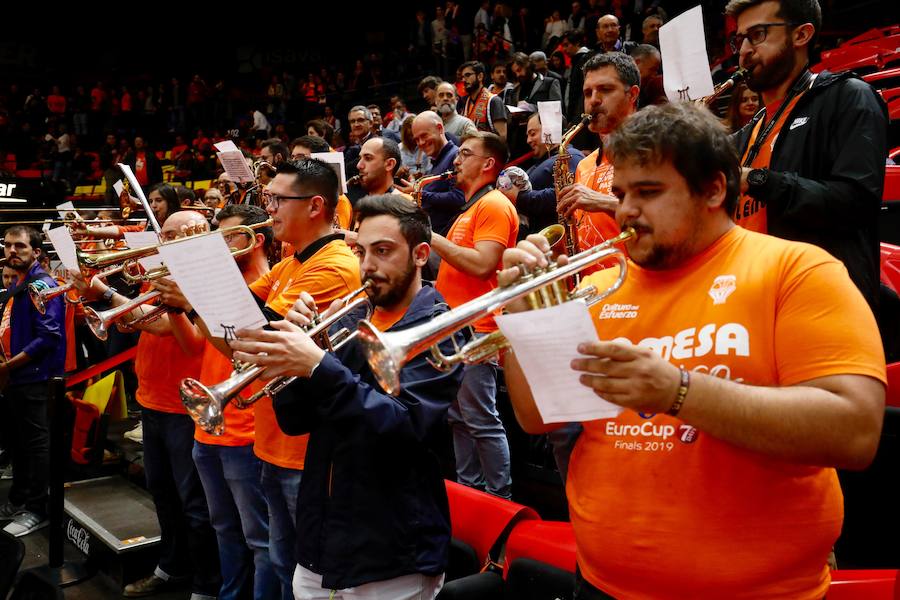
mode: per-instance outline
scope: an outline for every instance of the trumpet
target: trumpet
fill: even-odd
[[[747,77],[747,69],[739,68],[725,81],[714,87],[713,93],[700,99],[703,104],[708,107],[720,96],[734,87],[738,83]]]
[[[46,314],[46,303],[60,295],[65,294],[76,286],[73,282],[69,282],[63,285],[51,288],[47,287],[45,283],[41,281],[36,281],[29,284],[28,293],[34,307],[41,314]],[[92,276],[93,277],[104,279],[117,273],[122,272],[126,267],[126,263],[121,264],[97,273]],[[77,304],[81,301],[72,301],[66,298],[70,303]]]
[[[275,378],[259,391],[246,399],[240,398],[241,391],[261,376],[266,367],[244,363],[237,365],[229,378],[215,385],[207,386],[194,378],[187,378],[181,381],[180,393],[183,404],[192,418],[199,427],[211,435],[221,435],[225,430],[224,411],[228,403],[234,401],[238,409],[244,409],[266,396],[273,397],[286,387],[295,381],[297,377],[283,377]],[[329,336],[328,331],[332,325],[364,303],[368,302],[367,297],[351,301],[370,286],[368,280],[364,285],[341,298],[342,308],[305,331],[320,347],[328,351],[335,351],[356,337],[357,333],[344,328]]]
[[[449,170],[436,175],[422,177],[414,182],[412,195],[414,200],[420,208],[422,204],[422,188],[435,182],[449,179],[455,177],[454,171]]]
[[[133,311],[141,305],[151,301],[160,296],[161,292],[152,290],[133,299],[123,304],[103,311],[99,311],[92,307],[88,306],[84,308],[85,320],[92,333],[100,340],[107,340],[110,328],[119,320]],[[136,319],[125,325],[130,328],[141,323],[147,323],[160,317],[170,309],[164,305],[160,305]]]
[[[520,299],[524,299],[531,309],[542,308],[573,300],[584,299],[589,305],[602,300],[620,288],[626,276],[627,265],[624,253],[614,245],[636,237],[635,230],[628,228],[616,237],[570,257],[567,264],[559,266],[550,261],[548,267],[527,273],[520,265],[521,276],[512,284],[497,288],[436,317],[427,323],[396,332],[381,332],[367,320],[363,320],[358,327],[360,345],[378,382],[388,394],[397,395],[400,391],[400,373],[403,366],[413,358],[429,348],[431,352],[430,362],[438,369],[447,370],[458,364],[475,364],[485,361],[509,346],[508,342],[499,331],[467,343],[459,348],[454,340],[455,354],[445,355],[440,349],[438,344],[462,329]],[[597,263],[610,258],[617,260],[619,271],[618,277],[608,289],[601,291],[591,286],[570,292],[564,283],[566,279]]]

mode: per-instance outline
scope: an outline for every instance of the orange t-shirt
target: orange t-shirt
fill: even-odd
[[[379,307],[375,308],[369,320],[379,331],[385,331],[401,320],[408,310],[409,306],[408,304],[390,311]]]
[[[162,412],[187,414],[179,393],[181,380],[188,377],[197,378],[201,371],[202,354],[190,355],[184,354],[173,335],[161,336],[141,332],[137,346],[135,361],[135,371],[138,381],[136,397],[140,405],[146,408]]]
[[[519,223],[517,212],[511,202],[500,191],[492,190],[483,196],[458,217],[447,234],[447,239],[457,245],[466,248],[474,248],[476,243],[482,241],[491,241],[499,243],[506,247],[515,247]],[[454,308],[494,289],[497,285],[496,273],[484,280],[463,272],[444,260],[439,269],[435,287],[443,296],[450,307]],[[492,315],[475,322],[475,331],[480,332],[490,332],[498,330]],[[501,262],[497,268],[503,267]]]
[[[194,439],[199,442],[211,445],[236,447],[254,444],[254,404],[245,409],[238,409],[233,401],[226,405],[224,412],[225,430],[221,436],[212,435],[195,425],[195,432]],[[207,386],[219,383],[227,379],[231,375],[233,368],[231,361],[221,353],[207,340],[204,346],[199,381]],[[261,388],[261,383],[255,382],[241,392],[242,397],[247,398]]]
[[[616,418],[587,422],[571,457],[566,488],[580,569],[588,582],[617,598],[749,598],[822,599],[831,579],[825,560],[841,530],[843,512],[842,496],[835,470],[784,461],[730,445],[665,414],[639,414],[627,409]],[[706,250],[677,269],[661,271],[644,270],[630,262],[626,282],[612,297],[591,307],[599,336],[653,349],[669,362],[695,371],[757,386],[789,386],[822,376],[859,373],[885,382],[885,363],[875,319],[841,263],[816,246],[785,241],[735,227]],[[584,282],[602,289],[617,275],[613,268],[590,275]]]
[[[6,302],[6,306],[0,321],[0,354],[7,360],[11,358],[11,315],[14,298],[10,297]]]
[[[767,214],[765,201],[756,199],[746,194],[742,194],[738,199],[733,217],[735,222],[745,229],[762,233],[767,233]],[[803,94],[798,94],[783,111],[781,115],[749,166],[752,169],[761,169],[769,167],[773,149],[779,134],[786,121]],[[765,127],[764,119],[760,119],[752,133],[745,151],[741,159],[741,165],[745,163],[751,148]]]
[[[577,209],[574,214],[575,219],[578,224],[579,250],[582,251],[595,246],[619,234],[620,230],[613,216],[605,212],[587,212]],[[576,169],[575,181],[597,192],[608,195],[612,195],[612,189],[614,169],[605,152],[599,165],[596,161],[600,152],[599,148],[580,161]]]
[[[301,262],[292,256],[276,264],[272,270],[249,286],[251,290],[258,298],[264,299],[267,307],[284,316],[299,297],[300,291],[305,291],[312,295],[320,311],[327,309],[333,301],[360,287],[359,261],[343,240],[335,239],[327,243]],[[303,470],[308,435],[298,436],[287,436],[282,432],[277,423],[270,399],[266,397],[255,403],[256,429],[255,453],[262,460],[286,468]]]

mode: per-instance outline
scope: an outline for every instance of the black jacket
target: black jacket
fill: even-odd
[[[447,410],[457,394],[462,372],[460,366],[445,374],[428,364],[425,354],[417,356],[401,370],[402,391],[398,397],[389,396],[379,387],[356,341],[340,349],[337,356],[328,353],[309,379],[300,379],[277,396],[273,405],[280,426],[287,435],[310,434],[297,507],[297,560],[306,568],[323,576],[323,588],[340,589],[415,573],[438,575],[446,570],[450,537],[449,507],[437,452],[444,438]],[[389,331],[410,328],[448,310],[440,294],[427,284],[415,297],[406,314]],[[361,315],[355,313],[336,325],[354,328]]]
[[[880,209],[885,171],[887,114],[884,104],[870,86],[850,73],[833,74],[826,71],[818,75],[813,84],[793,109],[775,142],[767,181],[762,186],[751,186],[749,195],[766,203],[768,233],[778,237],[811,243],[822,247],[844,263],[852,279],[873,308],[877,307],[879,287],[879,246],[877,222]],[[761,115],[757,115],[748,125],[734,135],[740,157],[745,152],[752,130]]]

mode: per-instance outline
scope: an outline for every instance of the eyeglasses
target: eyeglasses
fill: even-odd
[[[735,53],[739,53],[745,39],[749,42],[751,46],[758,46],[766,40],[769,28],[775,26],[795,27],[800,23],[788,22],[778,22],[776,23],[763,23],[755,25],[749,28],[745,34],[733,34],[729,41],[731,50]]]
[[[271,193],[267,191],[263,191],[261,195],[263,201],[266,206],[273,206],[276,211],[279,207],[282,200],[304,200],[312,198],[320,194],[315,194],[296,196],[283,196]]]
[[[460,162],[464,161],[471,157],[490,158],[483,155],[479,155],[473,152],[467,148],[459,149],[458,155],[462,158],[460,158]]]
[[[241,232],[234,232],[223,235],[223,239],[229,244],[230,244],[234,241],[236,237],[241,236],[245,236],[250,237],[250,233],[239,231]]]

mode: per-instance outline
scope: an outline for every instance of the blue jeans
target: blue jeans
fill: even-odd
[[[458,481],[462,484],[485,490],[490,493],[505,498],[511,498],[511,481],[509,448],[505,430],[496,407],[496,365],[488,363],[464,366],[462,382],[457,397],[448,411],[448,421],[452,429]]]
[[[161,536],[159,568],[171,577],[188,576],[193,569],[192,592],[216,597],[221,586],[218,550],[215,533],[211,525],[203,488],[192,458],[194,423],[187,414],[166,413],[144,408],[142,412],[145,477],[148,490],[153,498],[160,526]]]
[[[261,600],[272,598],[279,586],[269,555],[269,539],[267,507],[261,484],[262,463],[254,454],[252,445],[232,447],[206,444],[194,441],[193,456],[208,502],[211,523],[216,532],[223,578],[221,590],[218,595],[219,600],[231,600],[245,597],[243,591],[252,579],[254,599]]]
[[[297,561],[295,557],[296,533],[296,511],[299,489],[303,471],[285,468],[263,461],[261,480],[269,511],[269,548],[270,558],[276,574],[281,584],[282,600],[293,600],[293,576]]]
[[[552,447],[554,458],[563,484],[565,486],[570,456],[579,437],[583,430],[581,423],[567,423],[561,427],[548,433],[548,440]]]

